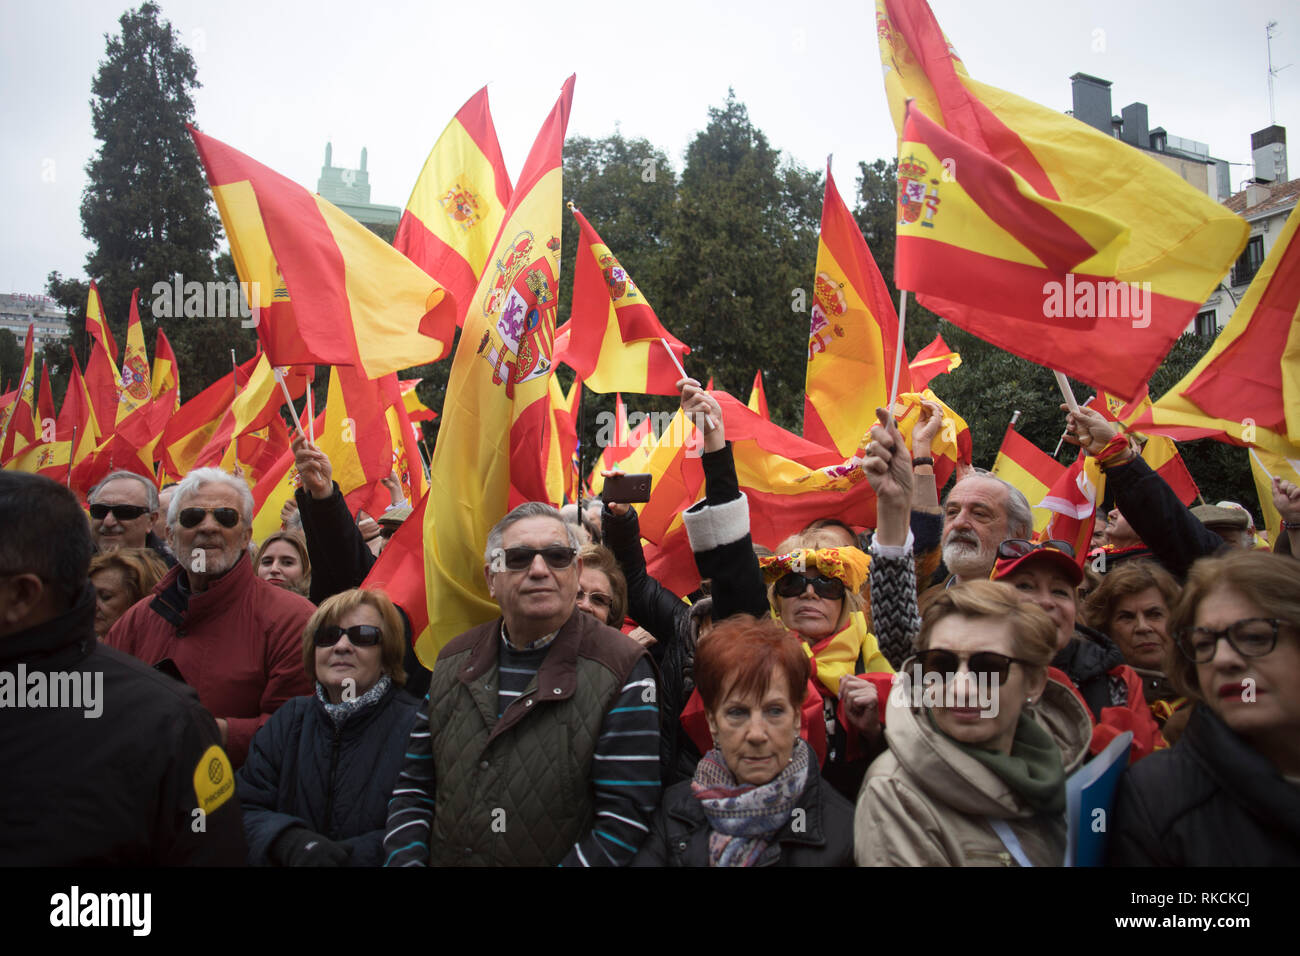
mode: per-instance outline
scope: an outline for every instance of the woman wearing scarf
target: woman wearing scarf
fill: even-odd
[[[684,513],[683,518],[700,574],[712,580],[713,618],[719,621],[739,612],[759,616],[771,612],[800,639],[813,676],[803,700],[802,736],[811,744],[825,780],[849,800],[855,798],[862,779],[880,744],[879,701],[883,697],[872,680],[858,675],[873,672],[883,688],[893,671],[866,625],[859,591],[866,579],[868,558],[855,547],[825,548],[816,531],[786,540],[783,553],[760,560],[753,555],[749,535],[749,503],[738,487],[733,459],[723,434],[722,412],[717,402],[692,379],[681,381],[683,411],[697,422],[704,435],[702,463],[706,474],[706,497]],[[680,714],[682,726],[701,752],[708,746],[705,708],[697,691]],[[909,484],[902,506],[904,534],[907,528],[911,491]],[[761,582],[768,584],[765,602]]]
[[[383,593],[352,589],[327,598],[310,618],[304,632],[304,667],[316,686],[315,695],[291,699],[255,734],[247,760],[236,775],[251,865],[308,866],[379,866],[383,863],[382,845],[387,819],[387,805],[401,769],[418,702],[400,689],[405,682],[403,625],[395,607]]]
[[[1064,684],[1048,680],[1047,668],[1056,649],[1056,628],[1046,613],[1005,585],[974,581],[942,592],[925,610],[914,658],[905,662],[888,702],[885,735],[889,750],[873,762],[858,798],[855,815],[855,857],[860,865],[889,866],[938,865],[1061,865],[1066,847],[1065,778],[1086,757],[1092,726],[1083,703]],[[882,504],[873,551],[905,548],[905,527],[900,512],[911,486],[910,458],[896,427],[875,426],[863,466]],[[916,614],[914,592],[908,608],[888,612],[910,618]]]
[[[821,780],[815,755],[799,734],[803,699],[809,686],[810,662],[797,637],[774,621],[741,614],[716,625],[698,644],[695,659],[696,688],[703,700],[713,744],[698,765],[693,779],[669,787],[633,866],[840,866],[852,863],[852,805]]]

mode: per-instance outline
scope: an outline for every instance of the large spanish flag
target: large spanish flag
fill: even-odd
[[[420,660],[431,668],[441,647],[458,634],[500,613],[489,595],[483,573],[483,552],[489,528],[513,507],[526,501],[560,502],[563,491],[563,467],[552,430],[549,398],[558,285],[562,204],[562,151],[574,86],[571,75],[529,153],[484,274],[474,294],[453,361],[432,466],[424,529],[425,573],[430,621],[415,643]]]
[[[1209,437],[1237,445],[1254,445],[1286,457],[1300,444],[1300,244],[1295,241],[1300,219],[1293,211],[1230,320],[1205,355],[1182,380],[1139,416],[1132,427],[1146,433],[1158,433],[1177,439]]]
[[[445,357],[455,332],[455,304],[445,288],[387,243],[327,201],[236,150],[190,127],[227,233],[238,274],[244,283],[256,283],[257,331],[270,360],[277,366],[316,364],[355,366],[373,378]]]
[[[837,190],[828,161],[810,325],[805,390],[803,436],[848,458],[859,448],[863,436],[875,421],[875,409],[888,404],[898,337],[898,319],[885,284],[857,224]],[[899,392],[912,392],[906,355],[900,366]]]
[[[513,193],[490,113],[486,86],[469,99],[444,130],[428,156],[398,226],[393,245],[444,286],[456,299],[458,323],[462,325]]]
[[[555,359],[569,365],[593,392],[624,391],[647,394],[676,395],[676,383],[681,377],[677,366],[690,349],[665,330],[638,286],[579,211],[568,204],[581,230],[575,268],[570,321],[556,333]],[[678,358],[676,363],[665,349],[664,342]]]
[[[119,424],[150,402],[152,396],[151,387],[151,374],[137,302],[139,292],[138,288],[131,292],[126,351],[122,362],[119,389],[119,398],[115,424]]]
[[[1009,423],[991,473],[1006,481],[1023,493],[1033,509],[1034,531],[1042,533],[1053,513],[1050,509],[1042,508],[1040,504],[1067,469],[1021,435]]]
[[[900,139],[900,221],[896,262],[899,286],[920,292],[920,303],[1000,347],[1104,389],[1131,396],[1145,382],[1245,245],[1248,228],[1242,220],[1139,151],[1072,118],[970,78],[924,0],[877,0],[877,25],[887,96]],[[910,115],[930,118],[906,130],[907,99],[915,99]],[[948,136],[934,135],[933,125],[941,124]]]

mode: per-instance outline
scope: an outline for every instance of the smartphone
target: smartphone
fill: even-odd
[[[628,503],[641,503],[649,501],[651,489],[651,475],[647,473],[629,474],[612,476],[605,479],[601,494],[602,500],[607,502]]]

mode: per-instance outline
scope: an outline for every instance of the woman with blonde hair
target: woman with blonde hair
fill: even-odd
[[[403,624],[395,607],[383,593],[354,589],[330,597],[322,603],[306,624],[303,645],[303,666],[315,685],[315,695],[294,698],[279,709],[254,737],[247,760],[237,773],[237,791],[243,809],[250,864],[290,866],[379,866],[383,863],[382,847],[389,800],[403,763],[406,744],[419,704],[401,689],[405,681]]]
[[[166,565],[156,552],[149,548],[129,548],[96,554],[92,557],[89,570],[89,579],[96,592],[96,607],[94,625],[96,637],[102,639],[120,616],[135,603],[150,594],[167,571]]]

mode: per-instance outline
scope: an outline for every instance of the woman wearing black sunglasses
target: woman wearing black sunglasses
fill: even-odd
[[[304,667],[317,688],[314,696],[293,698],[254,737],[247,761],[237,773],[238,793],[243,810],[250,864],[292,866],[379,866],[383,863],[382,847],[389,799],[397,782],[418,702],[400,689],[405,682],[403,626],[395,606],[381,592],[349,590],[325,600],[306,624],[303,647]]]
[[[1047,677],[1047,665],[1055,651],[1055,628],[1043,610],[1022,601],[1005,585],[976,581],[952,587],[927,604],[914,658],[905,662],[890,697],[886,721],[887,752],[873,762],[857,801],[855,820],[855,857],[860,866],[1060,866],[1066,849],[1065,776],[1084,761],[1091,733],[1085,708],[1067,687]]]
[[[1186,587],[1169,623],[1174,645],[1166,659],[1166,672],[1179,690],[1194,700],[1191,716],[1176,745],[1131,768],[1120,782],[1109,849],[1111,864],[1149,866],[1300,865],[1300,561],[1260,552],[1233,552],[1225,556],[1201,559],[1191,568]]]

